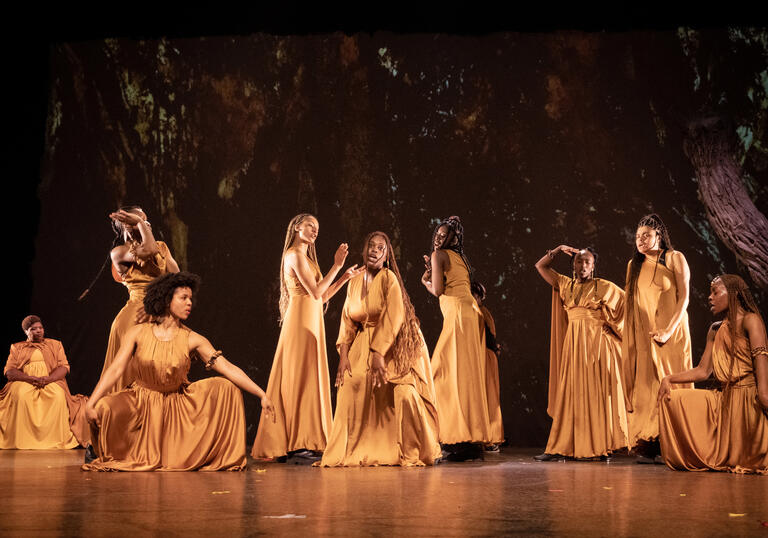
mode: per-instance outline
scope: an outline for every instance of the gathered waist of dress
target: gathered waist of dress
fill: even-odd
[[[136,380],[131,386],[149,390],[154,392],[158,392],[164,394],[179,393],[183,391],[187,383],[182,383],[175,387],[170,386],[166,385],[163,386],[150,384],[140,380]]]
[[[138,286],[134,287],[129,287],[129,302],[142,302],[146,295],[146,286]]]
[[[602,312],[599,310],[592,309],[585,307],[574,307],[567,310],[568,321],[585,320],[602,321]]]
[[[753,373],[749,373],[737,380],[727,383],[721,381],[721,390],[727,387],[734,388],[742,388],[755,387],[756,383]]]

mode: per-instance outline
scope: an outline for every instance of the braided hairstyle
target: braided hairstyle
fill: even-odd
[[[634,298],[637,287],[637,282],[645,256],[637,250],[636,240],[635,243],[635,251],[631,260],[625,287],[627,312],[631,312],[634,304]],[[674,250],[668,230],[661,218],[658,214],[652,213],[641,218],[636,228],[637,229],[644,226],[654,229],[658,235],[660,242],[659,247],[663,250]],[[656,269],[658,265],[658,257],[652,279],[655,279]]]
[[[292,218],[288,225],[286,233],[284,245],[281,258],[279,278],[280,280],[280,290],[279,307],[280,315],[279,322],[282,324],[289,301],[289,296],[284,271],[284,259],[287,251],[292,245],[297,234],[296,227],[309,218],[313,218],[317,220],[312,214],[306,213],[302,213]],[[307,256],[314,265],[318,266],[315,244],[309,244],[307,250]]]
[[[363,246],[363,265],[366,259],[368,244],[373,237],[378,236],[382,238],[386,245],[386,259],[383,266],[390,270],[385,274],[388,279],[391,272],[397,280],[401,291],[404,313],[404,320],[397,335],[392,347],[392,353],[396,371],[400,375],[407,373],[411,368],[414,361],[421,351],[423,342],[420,330],[420,322],[415,314],[415,310],[411,302],[398,267],[390,239],[386,233],[379,231],[374,231],[366,236]],[[382,291],[385,295],[390,286],[382,286]],[[386,297],[382,297],[382,303],[386,305]],[[387,315],[386,308],[382,315]]]
[[[117,245],[125,243],[125,228],[123,223],[115,219],[111,219],[111,226],[115,235],[110,246],[107,257],[91,282],[78,298],[78,301],[82,301],[107,267],[112,263],[111,252]],[[138,214],[139,211],[143,212],[142,208],[137,205],[121,206],[117,211],[124,211]]]
[[[593,260],[593,265],[592,272],[590,276],[593,282],[593,293],[595,301],[598,302],[597,287],[597,282],[594,276],[598,258],[598,254],[594,248],[588,246],[584,248],[580,249],[578,253],[572,256],[571,260],[572,274],[572,278],[570,286],[571,290],[571,295],[573,298],[573,289],[577,279],[575,273],[575,265],[576,257],[588,253],[592,254]]]
[[[470,277],[474,272],[464,252],[464,247],[463,240],[464,232],[463,227],[458,216],[450,216],[439,223],[435,228],[432,235],[432,241],[430,247],[430,251],[439,249],[446,250],[451,250],[460,255],[465,264]],[[448,232],[445,238],[439,247],[434,246],[436,236],[441,226],[445,226]]]

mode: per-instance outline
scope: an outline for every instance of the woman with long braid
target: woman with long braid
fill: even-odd
[[[635,237],[636,252],[628,264],[626,284],[626,312],[622,353],[625,369],[624,379],[628,396],[629,446],[635,448],[638,463],[661,462],[658,443],[659,427],[657,396],[661,380],[669,375],[692,368],[691,346],[687,312],[690,274],[687,262],[682,253],[673,249],[667,228],[657,214],[650,214],[642,218],[638,224]]]
[[[403,283],[389,238],[385,233],[376,231],[368,235],[364,243],[363,256],[365,271],[349,282],[337,344],[340,360],[335,384],[338,390],[335,414],[329,442],[322,459],[321,466],[363,466],[386,465],[419,466],[434,464],[441,456],[437,427],[437,413],[428,351],[419,327],[419,322]]]
[[[664,377],[661,382],[658,397],[660,405],[660,439],[663,458],[670,468],[680,470],[708,470],[768,474],[768,355],[765,324],[746,284],[740,276],[725,274],[717,277],[711,283],[709,301],[712,314],[726,318],[712,325],[707,336],[706,346],[698,367]],[[704,381],[713,373],[720,384],[720,390],[706,390],[694,389],[670,390],[674,384]]]
[[[280,266],[280,300],[281,330],[266,391],[275,408],[275,420],[270,420],[263,409],[252,451],[253,458],[284,460],[290,456],[293,463],[310,463],[319,460],[321,452],[325,449],[332,421],[330,389],[323,315],[323,305],[351,278],[363,270],[352,266],[334,283],[334,279],[342,267],[348,253],[348,244],[341,243],[334,256],[334,264],[324,277],[318,265],[315,244],[319,231],[319,223],[312,214],[303,213],[294,217],[288,224]]]
[[[621,376],[621,339],[624,309],[624,291],[611,282],[594,276],[597,254],[592,248],[578,250],[564,244],[554,249],[548,250],[536,264],[536,269],[544,280],[552,286],[552,309],[548,413],[553,420],[545,452],[533,458],[539,461],[550,461],[568,457],[583,459],[599,458],[606,461],[611,452],[627,446],[627,419],[624,393]],[[572,277],[559,274],[550,267],[554,258],[560,251],[572,256]]]
[[[129,293],[129,299],[112,322],[102,373],[102,377],[113,362],[120,348],[123,336],[139,321],[146,321],[143,308],[143,300],[147,287],[152,280],[164,274],[179,272],[179,268],[165,243],[154,238],[146,213],[139,206],[126,206],[109,215],[116,235],[108,260],[101,270],[110,262],[113,279],[127,287]],[[134,377],[132,369],[128,368],[120,379],[108,389],[108,393],[119,391],[130,385]]]
[[[458,217],[452,216],[440,223],[432,235],[432,252],[430,257],[424,256],[427,267],[421,282],[429,292],[438,298],[443,316],[443,325],[441,333],[432,355],[432,365],[437,401],[440,437],[450,461],[483,458],[483,445],[493,442],[489,415],[486,382],[485,336],[482,330],[482,315],[471,293],[470,284],[472,271],[463,248],[463,228]]]

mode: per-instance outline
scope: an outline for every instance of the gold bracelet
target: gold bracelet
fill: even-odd
[[[207,370],[211,370],[217,358],[223,354],[221,350],[216,350],[211,356],[207,363],[205,363],[205,369]]]
[[[751,349],[751,354],[753,358],[755,358],[760,355],[763,355],[768,356],[768,349],[764,346],[759,346]]]

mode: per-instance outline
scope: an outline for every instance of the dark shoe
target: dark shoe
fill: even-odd
[[[600,461],[605,463],[609,463],[614,460],[611,454],[607,454],[609,455],[601,455],[599,459]]]
[[[321,459],[322,455],[314,451],[304,449],[301,450],[290,452],[287,457],[286,463],[297,465],[311,465]]]
[[[484,450],[487,452],[491,452],[496,453],[500,452],[500,449],[498,444],[487,444],[489,445],[485,445]]]
[[[565,457],[561,455],[557,454],[544,453],[532,457],[536,461],[542,462],[557,461],[565,461]]]
[[[655,458],[653,457],[649,457],[639,454],[636,455],[635,463],[640,464],[654,464],[655,462]]]
[[[455,446],[454,451],[449,454],[446,459],[449,461],[459,462],[478,459],[482,460],[484,459],[483,448],[483,444],[473,443],[460,443]]]
[[[91,463],[98,458],[98,457],[92,445],[89,444],[86,448],[85,450],[84,461],[85,464],[89,464]]]

